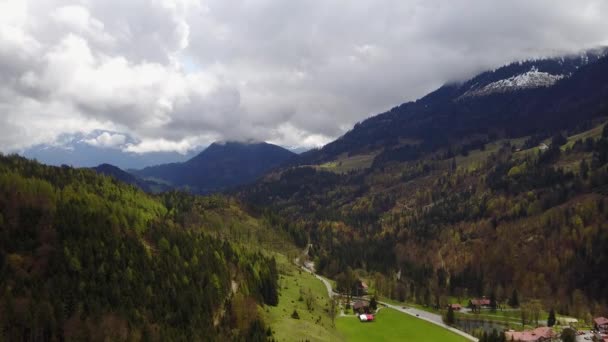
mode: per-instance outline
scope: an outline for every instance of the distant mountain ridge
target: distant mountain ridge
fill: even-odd
[[[205,150],[186,162],[180,163],[173,163],[149,167],[139,170],[130,170],[133,174],[146,179],[157,179],[165,181],[178,188],[186,188],[197,193],[209,193],[223,190],[248,183],[253,181],[271,169],[278,166],[296,156],[296,154],[279,146],[266,143],[220,142],[212,144]]]
[[[115,166],[110,164],[104,163],[92,168],[95,171],[99,174],[110,176],[121,182],[133,185],[140,188],[144,191],[149,193],[153,193],[165,191],[170,189],[170,187],[164,184],[163,184],[149,180],[144,180],[134,175]]]
[[[76,167],[94,167],[103,163],[114,165],[122,169],[137,169],[149,166],[173,162],[180,162],[188,160],[201,151],[202,147],[189,151],[184,154],[168,151],[160,152],[137,153],[125,151],[127,144],[134,143],[133,139],[126,134],[100,130],[96,130],[87,134],[63,134],[55,144],[41,144],[29,147],[19,153],[27,158],[34,159],[45,164],[59,166],[64,164]],[[104,136],[120,136],[123,142],[112,146],[94,145],[97,139]]]

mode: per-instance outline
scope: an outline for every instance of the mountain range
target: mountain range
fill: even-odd
[[[448,316],[448,305],[472,298],[489,298],[488,315],[460,312],[453,324],[464,331],[481,318],[491,326],[508,329],[539,325],[539,317],[568,317],[590,326],[592,317],[608,315],[608,87],[608,58],[604,49],[595,49],[576,56],[521,61],[482,73],[467,81],[446,84],[428,95],[361,122],[343,136],[324,147],[298,155],[274,144],[251,142],[217,142],[187,160],[125,171],[105,163],[94,168],[50,167],[16,156],[0,156],[0,286],[5,290],[0,299],[0,328],[12,341],[44,336],[58,340],[127,340],[130,336],[162,340],[210,340],[265,341],[277,336],[292,336],[295,330],[306,340],[310,327],[322,328],[321,337],[334,332],[335,302],[324,300],[307,285],[314,280],[325,297],[325,287],[291,260],[309,260],[308,267],[333,281],[328,291],[356,297],[366,282],[374,295]],[[74,148],[94,146],[98,137],[80,137]],[[136,187],[152,192],[178,188],[191,191],[164,191],[157,195],[146,194]],[[487,332],[468,330],[489,342]],[[196,196],[217,192],[223,195]]]
[[[379,164],[392,160],[399,161],[416,160],[422,156],[450,146],[448,154],[469,149],[494,140],[534,135],[539,139],[561,130],[582,130],[589,127],[591,119],[601,116],[606,105],[608,76],[607,49],[598,48],[575,55],[515,62],[480,74],[466,81],[447,84],[416,101],[405,103],[386,112],[363,121],[341,137],[320,149],[305,151],[298,156],[281,147],[265,143],[214,143],[197,155],[175,156],[168,154],[149,155],[148,161],[174,158],[179,161],[144,167],[127,167],[128,171],[139,179],[127,181],[149,190],[144,184],[164,184],[160,189],[168,187],[187,189],[201,194],[224,190],[255,181],[258,177],[284,163],[291,165],[315,165],[342,159],[346,156],[361,156],[368,161],[364,165]],[[68,145],[83,150],[94,148],[81,138]],[[133,159],[127,165],[139,165],[143,163]],[[122,175],[117,175],[121,179],[127,179]]]

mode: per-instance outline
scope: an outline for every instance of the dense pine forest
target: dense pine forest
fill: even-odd
[[[242,192],[242,196],[252,202],[272,207],[285,217],[290,217],[308,232],[313,246],[309,252],[320,272],[339,281],[361,277],[373,280],[373,285],[380,295],[443,308],[450,297],[488,296],[504,304],[515,296],[517,303],[538,299],[547,310],[553,308],[561,314],[574,316],[587,321],[594,315],[605,315],[608,310],[608,257],[608,126],[588,124],[591,130],[579,129],[513,139],[501,139],[484,136],[454,144],[411,158],[410,153],[416,146],[393,150],[390,158],[378,158],[371,154],[367,165],[351,155],[332,163],[289,168],[272,174],[254,187]],[[358,168],[348,164],[354,160],[359,162]]]
[[[204,198],[172,191],[158,196],[150,196],[133,186],[124,184],[90,170],[47,166],[15,156],[0,156],[0,341],[55,341],[106,340],[178,341],[211,340],[262,341],[272,339],[272,333],[258,313],[258,305],[276,305],[278,301],[278,272],[275,260],[268,252],[261,253],[262,245],[243,245],[238,237],[252,232],[239,227],[244,220],[257,220],[239,209],[231,199],[216,196]],[[278,241],[289,241],[287,232],[276,234]],[[243,238],[253,241],[257,238],[250,235]]]

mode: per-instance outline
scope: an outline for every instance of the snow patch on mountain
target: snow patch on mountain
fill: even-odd
[[[531,70],[524,73],[513,76],[509,78],[496,81],[480,87],[479,84],[475,84],[460,97],[479,96],[488,95],[494,93],[501,93],[524,89],[544,87],[549,87],[553,85],[558,81],[568,76],[566,75],[556,75],[539,71],[536,67],[532,67]]]

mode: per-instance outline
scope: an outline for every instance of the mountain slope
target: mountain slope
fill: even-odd
[[[540,133],[549,134],[558,130],[574,128],[581,123],[605,113],[608,105],[608,60],[604,49],[598,49],[576,56],[514,63],[479,75],[461,84],[448,84],[414,102],[409,102],[361,122],[340,138],[318,150],[302,154],[301,164],[317,163],[332,160],[345,153],[352,155],[406,147],[417,151],[405,151],[414,156],[419,152],[429,152],[461,140],[482,139],[501,137],[511,138]]]
[[[252,182],[269,170],[293,158],[295,154],[281,147],[266,143],[251,143],[227,142],[225,143],[215,143],[193,158],[183,163],[174,163],[145,168],[141,170],[133,171],[134,174],[143,178],[152,178],[164,180],[176,187],[186,187],[197,193],[206,193],[224,190],[236,186]]]
[[[278,169],[239,193],[244,201],[271,208],[306,229],[312,245],[310,252],[319,272],[337,280],[337,288],[346,291],[353,272],[374,282],[379,295],[445,308],[449,297],[476,296],[494,296],[503,304],[514,293],[519,293],[522,302],[537,299],[548,309],[583,319],[608,313],[608,292],[603,284],[607,283],[608,212],[608,129],[605,124],[608,113],[608,59],[601,54],[564,68],[559,60],[519,63],[482,74],[464,83],[447,85],[415,102],[408,103],[358,124],[352,131],[321,149],[306,153],[291,166]],[[358,160],[358,167],[345,167],[345,163]],[[490,88],[496,91],[470,92]]]

